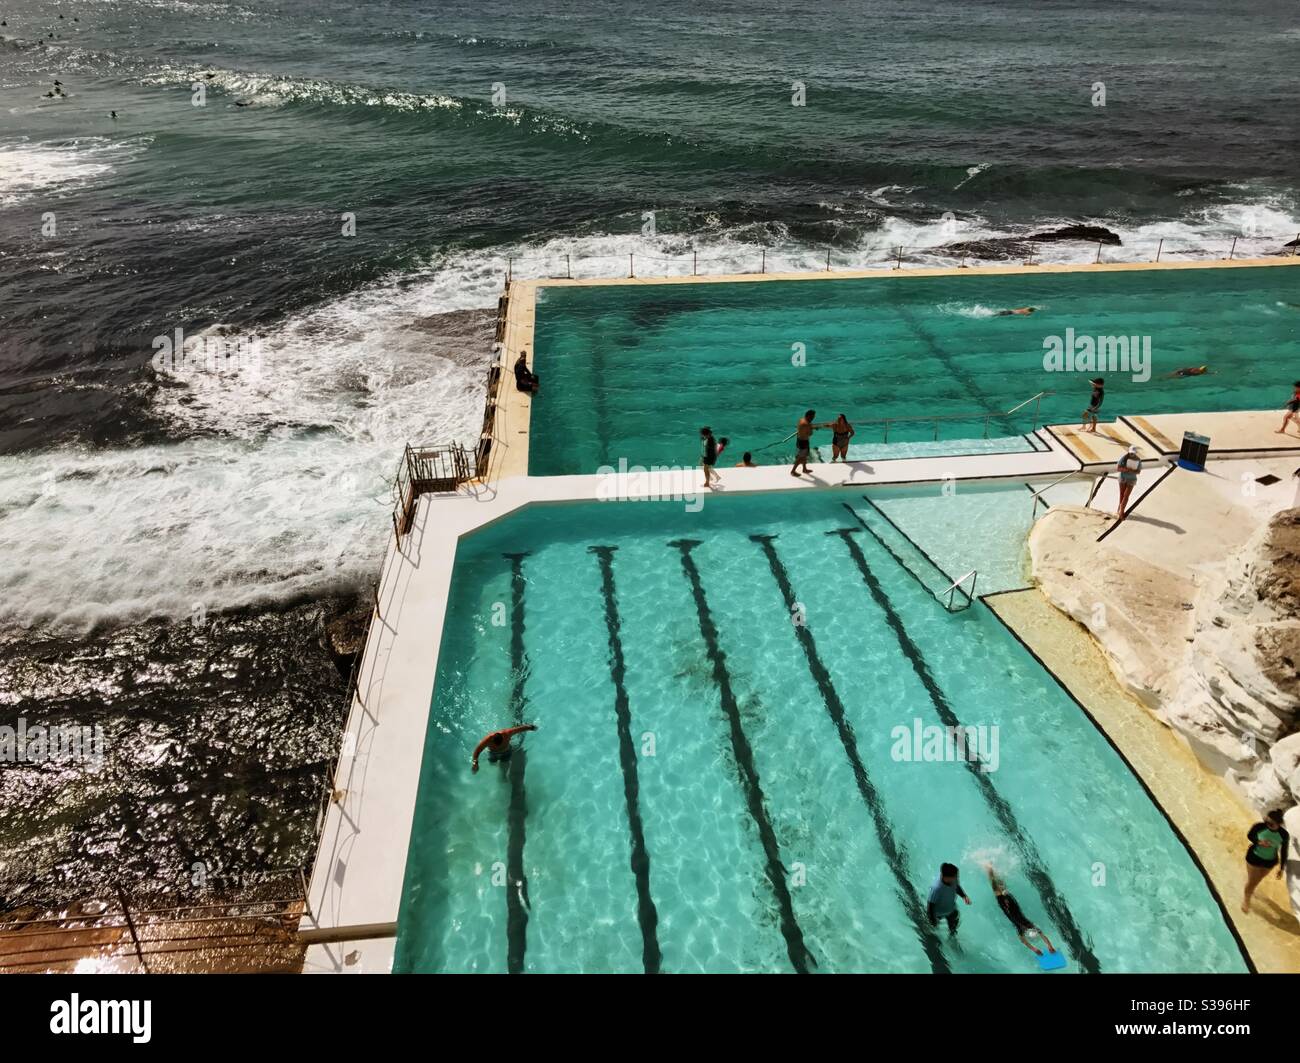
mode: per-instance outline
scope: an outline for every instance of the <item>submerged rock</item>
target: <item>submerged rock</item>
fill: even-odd
[[[325,626],[326,644],[334,664],[345,679],[349,677],[353,663],[363,649],[372,614],[372,605],[368,600],[331,619]]]

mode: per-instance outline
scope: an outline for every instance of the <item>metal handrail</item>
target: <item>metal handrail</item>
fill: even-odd
[[[1039,400],[1045,396],[1055,394],[1055,391],[1043,390],[1007,411],[1006,412],[1007,415],[1013,414],[1031,402]]]
[[[937,442],[939,423],[943,421],[955,421],[974,420],[982,417],[984,421],[983,438],[988,439],[989,423],[994,416],[1010,416],[1032,402],[1036,403],[1033,430],[1037,429],[1041,398],[1056,392],[1045,390],[1034,395],[1006,411],[992,411],[939,415],[898,416],[854,420],[855,425],[884,424],[884,442],[888,442],[889,427],[894,422],[911,423],[935,423],[935,439]]]
[[[1036,514],[1041,495],[1062,483],[1068,479],[1082,474],[1082,470],[1072,470],[1033,494],[1033,505],[1031,513],[1031,521],[1036,519]]]
[[[977,570],[972,569],[938,593],[948,593],[948,600],[945,606],[949,612],[954,611],[952,604],[956,589],[969,578],[971,579],[971,590],[962,592],[967,595],[967,602],[965,608],[970,605],[974,597],[974,590],[977,578]]]

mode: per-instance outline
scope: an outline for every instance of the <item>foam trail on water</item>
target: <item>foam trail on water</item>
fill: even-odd
[[[962,868],[975,868],[983,876],[985,864],[991,864],[996,872],[1003,878],[1015,873],[1019,869],[1020,860],[1017,854],[1005,843],[970,846],[962,855]]]

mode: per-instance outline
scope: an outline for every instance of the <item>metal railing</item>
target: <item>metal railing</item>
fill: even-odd
[[[1032,431],[1037,431],[1040,411],[1041,397],[1055,394],[1051,391],[1041,391],[1006,411],[992,411],[939,415],[897,416],[853,421],[854,425],[884,425],[883,442],[888,443],[890,429],[894,424],[915,423],[934,424],[933,440],[938,442],[940,423],[948,421],[983,421],[983,431],[982,438],[989,439],[989,426],[992,419],[1011,416],[1032,402],[1035,404]]]
[[[87,899],[53,913],[27,916],[11,913],[0,925],[0,971],[51,970],[87,962],[96,967],[182,970],[220,967],[223,963],[292,969],[302,961],[296,927],[306,907],[307,885],[303,867],[259,873],[260,883],[245,896],[231,899],[196,901],[184,904],[159,904],[154,900],[128,897],[119,887],[109,900]],[[288,880],[289,887],[276,886],[278,880]],[[258,890],[270,892],[271,896],[255,896]]]
[[[940,592],[940,595],[947,593],[948,597],[946,608],[948,612],[959,611],[968,607],[972,604],[974,597],[974,590],[977,577],[977,571],[972,569]],[[971,580],[970,591],[962,589],[962,593],[967,597],[964,605],[959,605],[954,610],[953,601],[956,592],[967,579]]]
[[[1041,501],[1043,505],[1049,505],[1040,498],[1045,492],[1054,488],[1069,479],[1085,474],[1076,469],[1069,472],[1032,494],[1033,503],[1031,514],[1031,522],[1036,520],[1038,507]],[[1094,485],[1093,494],[1095,494],[1096,486]],[[1092,495],[1088,498],[1090,504]]]
[[[709,265],[723,266],[712,274],[767,274],[770,259],[776,259],[776,249],[759,248],[748,269],[734,256],[703,257],[696,248],[674,255],[636,254],[579,257],[578,265],[627,261],[626,273],[601,265],[598,272],[583,272],[583,279],[612,279],[654,276],[710,276]],[[895,245],[886,249],[887,256],[860,255],[848,260],[849,252],[840,252],[840,262],[834,262],[835,248],[826,247],[822,267],[811,266],[812,252],[785,252],[790,265],[777,273],[832,272],[837,268],[853,272],[873,270],[902,270],[906,264],[919,264],[926,268],[952,268],[951,259],[957,257],[955,268],[966,268],[971,264],[969,248],[963,248],[959,256],[947,254],[945,245]],[[507,256],[505,275],[507,285],[516,279],[517,264],[540,263],[540,270],[534,269],[531,279],[563,280],[575,279],[573,254],[548,256]],[[1160,262],[1167,255],[1190,255],[1212,260],[1234,261],[1240,237],[1224,238],[1224,244],[1217,248],[1198,246],[1166,247],[1167,239],[1159,239],[1153,258],[1116,258],[1117,262]],[[976,262],[995,266],[1019,261],[1026,266],[1040,264],[1039,247],[1043,241],[1006,238],[1008,250],[1024,249],[1024,255],[1010,253],[1003,259],[976,258]],[[1300,233],[1276,250],[1266,253],[1266,257],[1295,257],[1300,254]],[[1105,241],[1097,241],[1095,250],[1075,264],[1102,264]],[[655,263],[673,267],[672,272],[646,273],[645,263]],[[1249,238],[1261,242],[1287,239],[1252,234]],[[937,265],[932,259],[939,254],[950,260]],[[1083,241],[1051,241],[1055,244]]]

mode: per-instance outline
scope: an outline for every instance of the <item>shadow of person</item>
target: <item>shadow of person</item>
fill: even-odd
[[[1166,529],[1174,532],[1180,535],[1186,534],[1186,530],[1182,527],[1167,521],[1165,521],[1139,514],[1133,514],[1124,518],[1125,521],[1133,521],[1147,524]]]
[[[1270,898],[1264,897],[1257,894],[1252,900],[1251,910],[1253,914],[1258,914],[1272,925],[1289,934],[1300,934],[1300,926],[1293,912],[1282,908]]]

